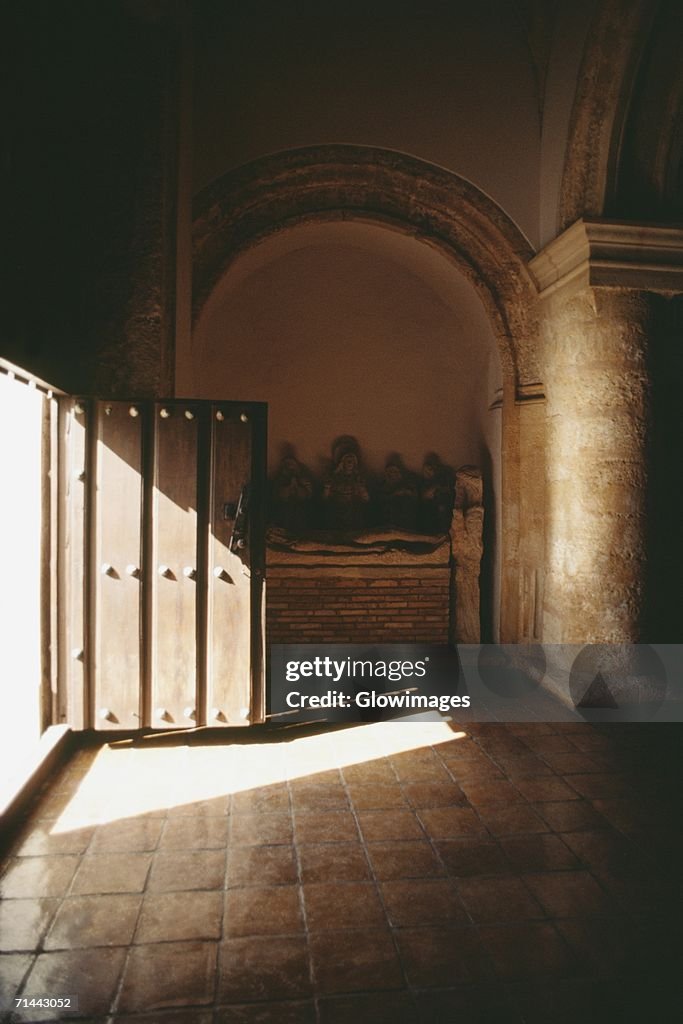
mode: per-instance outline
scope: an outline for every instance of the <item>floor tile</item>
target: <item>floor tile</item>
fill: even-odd
[[[176,1009],[165,1011],[155,1011],[149,1014],[117,1014],[115,1018],[111,1018],[111,1024],[213,1024],[213,1010],[201,1010],[193,1007],[185,1011]]]
[[[210,942],[165,942],[156,944],[133,946],[125,967],[117,1009],[130,1012],[189,1005],[205,1005],[213,1001],[216,965],[217,944]]]
[[[416,927],[422,925],[447,925],[468,924],[468,919],[454,887],[448,879],[410,879],[384,882],[381,888],[382,897],[386,906],[390,922],[395,927]]]
[[[466,985],[455,988],[426,990],[416,993],[420,1024],[434,1024],[434,1022],[457,1022],[457,1024],[523,1024],[523,1020],[507,998],[503,989],[488,983],[485,987],[478,985]]]
[[[547,824],[556,832],[569,832],[604,828],[608,826],[606,819],[593,807],[582,799],[578,801],[544,802],[533,804],[534,809]]]
[[[232,798],[231,813],[253,813],[288,812],[290,807],[289,791],[286,784],[276,784],[271,786],[257,788],[234,794]]]
[[[509,781],[492,779],[493,780],[464,781],[460,783],[470,803],[477,807],[492,804],[519,802],[523,799],[519,792]]]
[[[107,949],[105,956],[101,949],[83,949],[45,953],[38,956],[21,994],[29,998],[49,994],[78,996],[79,1014],[92,1015],[106,1013],[111,1007],[125,960],[126,950],[122,948]]]
[[[437,807],[421,809],[418,815],[428,835],[434,840],[447,839],[468,836],[484,837],[488,834],[486,828],[479,817],[470,807]]]
[[[507,805],[486,805],[479,809],[480,816],[487,828],[493,835],[500,836],[518,834],[540,833],[549,831],[549,827],[529,804],[518,803]]]
[[[319,1003],[320,1017],[320,1024],[358,1024],[366,1021],[375,1024],[418,1024],[420,1018],[412,995],[407,992],[388,992],[343,996],[321,999]]]
[[[363,785],[353,785],[349,787],[349,793],[353,806],[358,810],[377,809],[406,808],[407,802],[403,790],[397,782],[393,784]]]
[[[11,1001],[17,992],[33,961],[33,955],[26,953],[1,953],[0,958],[0,997],[3,1007],[11,1005]]]
[[[526,875],[524,880],[550,917],[579,917],[589,915],[599,915],[614,914],[618,909],[591,875],[585,871],[572,871],[568,872],[554,872],[546,874]]]
[[[227,842],[228,822],[227,816],[209,816],[207,817],[180,817],[167,820],[159,841],[158,849],[165,850],[208,849],[212,848],[219,849],[224,848]]]
[[[27,857],[10,860],[6,871],[0,880],[0,897],[5,898],[56,897],[64,895],[67,890],[79,861],[78,857],[74,855],[38,857]]]
[[[520,873],[539,871],[550,871],[568,869],[579,866],[577,858],[558,836],[550,834],[502,837],[500,841],[502,848],[516,871]]]
[[[469,734],[462,737],[442,743],[435,747],[435,752],[437,756],[445,761],[460,761],[481,758],[483,753]]]
[[[592,751],[610,751],[612,744],[611,739],[593,729],[586,729],[582,730],[577,730],[572,736],[572,741],[579,750]]]
[[[541,979],[513,982],[507,986],[509,996],[526,1024],[577,1024],[605,1024],[612,1021],[636,1021],[643,1017],[630,1017],[628,1000],[624,1001],[601,985],[590,979]]]
[[[599,978],[620,978],[642,973],[646,951],[643,938],[633,924],[620,918],[576,918],[556,921],[556,926],[572,949],[583,971]]]
[[[360,811],[358,815],[361,831],[366,842],[418,839],[424,838],[424,834],[414,814],[407,810],[380,810],[376,811]]]
[[[297,843],[331,843],[357,841],[359,837],[354,817],[350,811],[333,811],[324,813],[306,812],[297,812],[294,817],[295,834]]]
[[[629,874],[643,862],[637,851],[627,838],[610,829],[608,830],[594,830],[563,833],[563,840],[581,861],[588,867],[617,874]]]
[[[315,785],[302,786],[296,783],[290,784],[292,808],[296,811],[325,811],[344,810],[348,808],[348,800],[344,789],[339,785],[335,786]]]
[[[370,871],[363,847],[358,843],[340,843],[338,844],[300,844],[298,851],[302,881],[306,883],[343,881],[364,881],[370,879]]]
[[[464,803],[466,799],[462,790],[455,783],[449,782],[432,783],[428,782],[414,782],[403,785],[403,792],[412,806],[416,808],[428,808],[454,806]]]
[[[401,929],[395,933],[401,959],[411,986],[418,988],[447,988],[453,986],[489,980],[494,972],[474,928],[421,927]]]
[[[117,854],[89,854],[82,858],[74,877],[70,891],[72,895],[103,894],[134,892],[141,892],[144,887],[152,861],[152,853],[121,853]]]
[[[43,821],[35,821],[14,850],[15,856],[44,856],[56,854],[82,854],[87,848],[94,832],[94,827],[82,828],[63,831],[57,831],[54,823]]]
[[[221,942],[219,960],[218,1001],[238,1003],[261,1000],[282,1000],[303,998],[311,994],[311,985],[307,941],[302,937],[281,937],[230,939]]]
[[[171,820],[189,818],[193,819],[218,817],[225,818],[229,810],[231,798],[229,793],[221,796],[205,799],[193,799],[188,797],[186,801],[177,803],[168,808],[166,817]]]
[[[141,818],[120,821],[99,825],[95,831],[89,847],[89,852],[96,853],[148,851],[156,849],[165,822],[160,818]]]
[[[287,935],[303,931],[303,920],[301,912],[299,891],[297,886],[270,886],[268,887],[251,887],[229,890],[226,896],[224,928],[224,934],[228,937],[242,937],[256,935]]]
[[[562,775],[579,774],[599,771],[598,767],[590,754],[579,751],[575,747],[570,751],[544,751],[539,755],[553,770]]]
[[[575,963],[565,943],[551,924],[540,922],[527,922],[515,924],[482,925],[479,929],[481,940],[492,959],[497,974],[503,981],[528,976],[559,977],[572,973]]]
[[[259,1004],[254,1003],[229,1006],[219,1009],[213,1019],[214,1024],[316,1024],[317,1018],[315,1004],[311,1001],[307,1002],[277,1001]]]
[[[333,931],[349,928],[384,928],[386,924],[385,914],[374,884],[367,882],[350,882],[346,883],[321,883],[304,885],[303,889],[307,928],[312,932],[325,931]]]
[[[226,853],[221,850],[198,851],[158,852],[153,861],[147,887],[150,892],[183,891],[190,889],[214,889],[224,887]]]
[[[559,753],[575,753],[578,749],[568,736],[558,735],[550,735],[531,733],[523,737],[523,741],[530,749],[544,757],[548,753],[553,755]]]
[[[592,774],[573,774],[566,777],[568,783],[582,796],[589,799],[607,799],[628,796],[634,786],[631,779],[623,774],[613,773],[594,773]]]
[[[487,758],[474,762],[469,761],[463,762],[448,763],[448,769],[458,785],[462,787],[467,783],[474,784],[501,781],[505,781],[504,773],[494,762]]]
[[[182,941],[219,939],[221,935],[223,914],[223,893],[219,891],[201,891],[194,890],[186,892],[160,893],[148,894],[143,901],[139,920],[135,934],[135,942],[141,944],[168,941]]]
[[[135,928],[141,901],[141,896],[130,894],[74,896],[63,900],[45,940],[45,950],[81,948],[96,946],[122,946],[131,942]]]
[[[0,948],[1,952],[32,950],[36,948],[44,935],[59,905],[59,899],[6,899],[0,902]]]
[[[366,929],[361,931],[319,932],[310,936],[310,945],[316,990],[322,994],[381,989],[395,989],[403,987],[403,977],[400,965],[389,930]]]
[[[543,777],[539,778],[521,778],[516,781],[516,786],[526,799],[533,802],[542,801],[555,801],[576,800],[578,795],[574,789],[561,779],[554,777],[550,778]]]
[[[349,787],[356,786],[392,784],[398,780],[389,760],[380,758],[363,764],[351,765],[343,768],[342,773],[345,781]]]
[[[532,778],[552,775],[554,770],[537,755],[527,751],[525,754],[512,756],[506,755],[497,757],[496,762],[508,778],[514,781],[521,778]]]
[[[297,882],[297,868],[294,853],[294,846],[279,844],[270,846],[243,846],[229,847],[228,855],[227,882],[228,888],[257,885],[291,885]]]
[[[457,885],[460,898],[473,921],[478,924],[544,918],[544,911],[521,879],[513,876],[503,877],[482,878],[474,877],[459,879]]]
[[[451,781],[450,777],[443,764],[434,756],[424,760],[414,757],[399,755],[389,758],[399,780],[404,783],[418,782],[447,782]]]
[[[413,840],[411,841],[395,841],[379,843],[375,842],[368,844],[367,849],[375,876],[381,880],[408,878],[422,878],[443,875],[445,870],[437,858],[431,845],[423,840]]]
[[[493,875],[510,873],[511,868],[500,847],[497,843],[483,841],[475,839],[459,839],[445,842],[441,841],[436,843],[436,848],[445,865],[448,874],[458,877],[465,877],[475,875]]]
[[[291,814],[282,812],[236,814],[231,816],[228,836],[230,845],[260,845],[284,843],[291,844],[293,836]]]

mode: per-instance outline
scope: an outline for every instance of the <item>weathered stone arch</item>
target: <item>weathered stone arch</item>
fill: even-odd
[[[589,30],[572,111],[560,197],[558,224],[558,235],[582,216],[603,216],[611,204],[616,185],[623,134],[637,72],[659,4],[646,0],[606,0],[598,6]]]
[[[357,219],[375,222],[409,234],[441,250],[475,286],[488,313],[497,338],[504,379],[512,389],[538,381],[534,317],[535,288],[526,266],[534,251],[520,231],[497,204],[469,182],[448,171],[400,153],[350,145],[330,145],[277,153],[227,173],[198,194],[194,204],[193,319],[195,323],[218,281],[240,253],[277,231],[313,220]]]

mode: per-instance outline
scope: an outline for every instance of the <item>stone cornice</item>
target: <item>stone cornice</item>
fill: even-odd
[[[548,245],[530,261],[529,266],[542,299],[561,291],[570,294],[585,287],[619,287],[666,293],[683,292],[683,228],[636,223],[625,223],[589,218],[585,218],[576,222]]]

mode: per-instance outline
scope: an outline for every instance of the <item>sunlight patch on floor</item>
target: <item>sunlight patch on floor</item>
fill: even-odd
[[[384,722],[277,742],[196,746],[106,746],[101,749],[73,795],[67,800],[52,829],[53,834],[143,814],[163,814],[167,809],[220,798],[227,795],[298,779],[309,778],[312,783],[325,781],[325,772],[390,756],[466,739],[465,732],[458,732],[446,721],[414,723]]]

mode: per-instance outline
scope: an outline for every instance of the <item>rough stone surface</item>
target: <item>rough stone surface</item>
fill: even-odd
[[[482,473],[477,467],[465,466],[456,473],[455,500],[451,529],[451,544],[453,560],[450,607],[451,617],[451,639],[455,642],[475,644],[480,642],[480,570],[483,551],[483,524],[484,518]]]
[[[651,300],[648,295],[615,289],[586,290],[567,301],[550,300],[545,321],[545,354],[548,407],[546,479],[546,558],[544,638],[547,642],[626,642],[639,640],[646,552],[647,473],[646,449],[650,420],[650,391],[647,364],[651,324]]]

